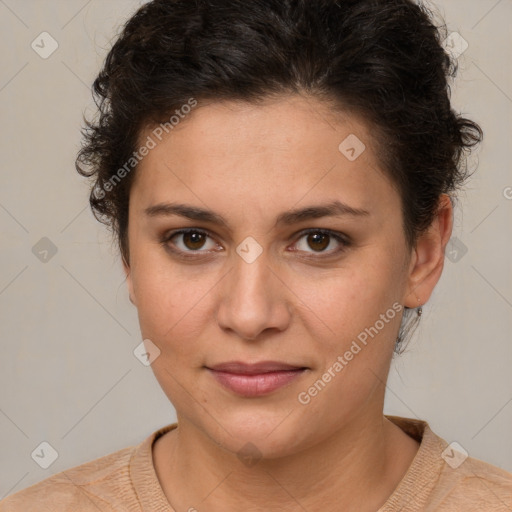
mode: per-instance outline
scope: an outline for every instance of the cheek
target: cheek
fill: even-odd
[[[308,290],[308,304],[316,315],[310,315],[311,323],[309,324],[311,344],[308,351],[315,355],[318,366],[315,373],[301,390],[302,394],[296,398],[301,407],[307,407],[308,416],[326,417],[326,404],[330,404],[328,415],[336,422],[348,417],[372,396],[381,388],[387,374],[401,315],[401,306],[395,298],[400,296],[396,289],[392,289],[393,277],[386,272],[372,270],[361,261],[361,268],[339,272],[314,288],[305,286],[303,293]]]
[[[315,280],[315,287],[308,278],[296,282],[295,291],[310,312],[307,316],[315,323],[308,325],[311,331],[311,338],[317,346],[317,353],[323,355],[323,363],[329,367],[337,357],[349,350],[355,340],[362,350],[353,359],[365,362],[385,360],[398,330],[401,316],[400,295],[400,273],[397,265],[389,258],[374,258],[368,249],[368,257],[360,256],[357,264],[350,265],[326,275],[321,279]]]
[[[195,347],[199,342],[201,330],[207,316],[208,294],[214,288],[215,282],[214,276],[209,272],[192,270],[190,266],[184,270],[175,264],[167,262],[162,263],[154,258],[151,262],[149,258],[140,262],[133,278],[140,326],[143,337],[151,339],[160,349],[163,355],[176,355],[194,352]]]

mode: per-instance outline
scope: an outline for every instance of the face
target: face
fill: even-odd
[[[176,409],[180,424],[235,453],[250,440],[264,456],[275,457],[294,453],[382,414],[383,391],[402,314],[401,306],[416,307],[415,261],[405,243],[399,194],[379,167],[378,155],[367,126],[353,116],[330,113],[327,106],[313,99],[289,97],[259,105],[230,102],[198,106],[140,162],[130,196],[128,229],[130,261],[125,267],[131,298],[137,307],[142,335],[161,351],[152,364],[157,380]],[[213,366],[233,361],[248,363],[271,361],[298,367],[301,371],[275,373],[273,379],[226,376],[230,387],[218,380],[227,375],[210,371]],[[339,208],[333,213],[321,209],[337,204]],[[212,215],[197,215],[201,209]]]

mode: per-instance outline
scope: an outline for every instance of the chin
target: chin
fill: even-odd
[[[202,421],[200,427],[216,444],[242,458],[246,456],[250,457],[272,459],[288,456],[303,449],[304,433],[301,423],[293,413],[283,408],[281,411],[261,412],[249,411],[245,412],[237,411],[230,414],[224,414],[220,417],[216,417],[218,423],[212,419],[206,426]]]

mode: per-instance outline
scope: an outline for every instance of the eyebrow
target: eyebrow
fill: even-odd
[[[325,217],[331,217],[350,216],[354,217],[369,216],[370,212],[364,209],[356,208],[352,207],[337,200],[330,203],[319,205],[313,205],[284,212],[278,216],[275,225],[292,225],[307,220]],[[188,219],[205,222],[229,228],[229,223],[224,217],[210,210],[190,205],[178,203],[161,203],[149,207],[144,210],[145,214],[150,217],[167,216],[177,215]]]

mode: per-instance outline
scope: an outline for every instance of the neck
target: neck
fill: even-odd
[[[155,456],[155,466],[165,494],[176,510],[218,511],[245,510],[250,511],[290,509],[327,512],[338,510],[363,512],[376,510],[383,505],[407,470],[419,445],[381,414],[363,414],[329,437],[297,453],[276,459],[261,459],[253,465],[244,465],[236,455],[218,446],[186,419],[178,418],[178,428],[166,435],[166,444],[162,444],[159,457]]]

